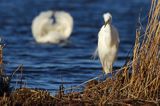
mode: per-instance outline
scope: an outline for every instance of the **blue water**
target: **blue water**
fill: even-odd
[[[23,74],[23,78],[24,86],[35,88],[48,89],[51,93],[58,89],[59,85],[63,84],[67,87],[77,85],[81,83],[102,73],[100,64],[98,59],[94,60],[92,59],[92,55],[96,47],[97,43],[97,34],[100,28],[103,24],[103,20],[102,15],[104,12],[108,12],[112,13],[113,17],[113,23],[119,30],[121,40],[119,49],[118,58],[114,65],[114,69],[121,67],[125,62],[126,57],[128,53],[133,46],[134,45],[135,33],[138,17],[140,16],[145,19],[149,8],[150,0],[0,0],[0,34],[3,40],[6,45],[4,49],[4,54],[5,68],[7,73],[9,74],[19,66],[17,65],[23,64],[24,68]],[[66,45],[38,44],[36,43],[32,36],[31,29],[31,25],[33,18],[39,14],[39,12],[50,9],[55,10],[64,10],[70,12],[74,19],[74,29],[68,44]],[[15,87],[19,87],[18,81],[20,80],[20,71],[12,78],[12,85]]]

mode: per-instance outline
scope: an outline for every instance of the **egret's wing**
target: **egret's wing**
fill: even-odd
[[[92,55],[92,59],[95,60],[98,56],[98,47],[96,47],[96,49]]]
[[[119,33],[117,29],[117,28],[112,25],[111,28],[112,26],[112,35],[114,35],[113,38],[113,45],[116,45],[117,50],[118,49],[120,41],[119,37]]]
[[[56,32],[49,32],[47,35],[43,36],[38,39],[38,42],[43,43],[47,43],[45,42],[52,43],[56,43],[54,44],[60,43],[63,39],[64,41],[64,38],[60,33]]]

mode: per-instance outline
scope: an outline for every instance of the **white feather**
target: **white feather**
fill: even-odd
[[[107,13],[103,15],[105,23],[106,22],[108,21],[108,24],[104,25],[103,25],[98,34],[98,55],[104,71],[106,74],[112,72],[112,66],[116,58],[119,44],[120,40],[119,39],[119,35],[117,29],[111,24],[112,18],[111,14],[109,13]]]
[[[35,18],[32,23],[32,30],[33,36],[37,42],[42,43],[58,43],[62,40],[64,40],[68,39],[72,32],[73,26],[73,20],[72,16],[68,13],[63,11],[44,11],[46,12],[42,12],[36,17]],[[55,18],[55,20],[50,17],[54,16]]]

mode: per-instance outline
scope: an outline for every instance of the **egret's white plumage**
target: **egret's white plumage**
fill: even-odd
[[[112,20],[112,17],[110,13],[105,13],[103,16],[105,23],[101,28],[98,34],[98,47],[97,49],[99,58],[102,65],[103,69],[106,74],[112,72],[112,66],[114,62],[117,55],[118,48],[120,40],[119,39],[119,35],[117,29],[111,24]]]
[[[49,11],[42,12],[36,17],[35,18],[32,23],[32,32],[34,37],[37,42],[42,43],[59,43],[60,41],[68,39],[72,32],[73,26],[73,20],[72,16],[68,13],[63,11],[53,11],[49,10]]]

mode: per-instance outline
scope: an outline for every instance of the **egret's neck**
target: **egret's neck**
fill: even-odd
[[[110,24],[112,23],[112,20],[110,18],[109,20],[105,20],[105,23]]]
[[[112,21],[110,20],[109,19],[108,24],[111,25]]]
[[[111,23],[108,23],[104,25],[105,30],[106,28],[110,28],[111,27]]]

